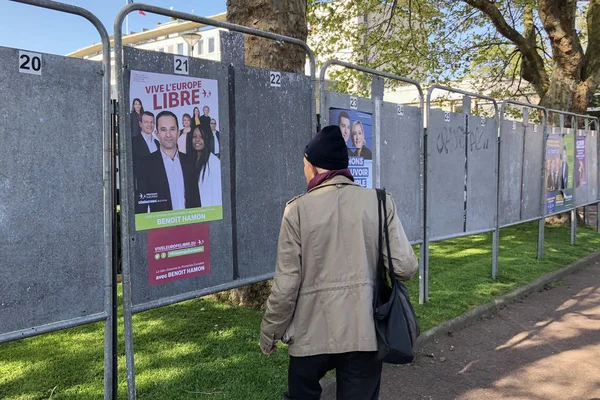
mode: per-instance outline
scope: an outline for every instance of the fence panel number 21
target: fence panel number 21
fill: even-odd
[[[179,56],[175,56],[174,59],[174,73],[176,74],[185,75],[189,75],[189,64],[188,57]]]

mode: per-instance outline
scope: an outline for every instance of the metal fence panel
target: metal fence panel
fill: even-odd
[[[270,70],[244,66],[236,71],[236,129],[237,163],[236,188],[239,274],[240,279],[274,272],[276,255],[277,239],[284,207],[287,201],[306,190],[303,167],[304,148],[312,136],[311,115],[307,110],[312,98],[310,77],[289,73],[281,73],[280,86],[271,86]]]
[[[154,285],[149,285],[148,248],[148,230],[136,230],[134,213],[131,209],[129,221],[131,235],[130,252],[132,295],[132,302],[134,306],[178,295],[228,283],[233,280],[231,211],[230,178],[229,135],[228,72],[227,65],[221,63],[192,57],[188,59],[189,65],[189,77],[218,80],[218,115],[210,115],[218,120],[220,134],[221,158],[221,174],[223,214],[223,219],[201,223],[209,225],[210,273]],[[173,75],[176,55],[124,47],[124,63],[127,67],[124,76],[127,104],[133,103],[129,96],[131,70]],[[121,160],[132,167],[132,146],[128,148],[120,148]],[[133,174],[127,177],[127,195],[133,199],[135,192]],[[160,111],[151,104],[144,104],[147,110],[152,111],[156,114]],[[204,102],[192,103],[201,109]],[[120,135],[130,134],[121,129]],[[194,113],[191,105],[188,113]],[[130,118],[129,113],[125,118]]]
[[[380,148],[381,154],[381,185],[392,194],[397,206],[399,215],[408,238],[411,242],[420,241],[422,237],[420,194],[421,182],[420,161],[422,152],[421,147],[422,133],[422,110],[418,107],[403,106],[399,107],[397,103],[382,103]]]
[[[520,221],[521,197],[523,185],[522,178],[522,173],[524,150],[525,130],[521,122],[509,120],[501,120],[500,137],[501,141],[500,150],[500,170],[499,217],[500,225],[502,226]]]
[[[465,148],[466,114],[445,112],[440,110],[430,110],[428,130],[427,182],[428,200],[427,216],[430,234],[430,240],[464,232],[465,215],[464,210],[466,177],[465,172]]]
[[[586,165],[587,175],[588,197],[590,203],[598,200],[598,151],[598,131],[590,130],[588,137],[589,143],[586,143]]]
[[[577,206],[585,205],[593,202],[598,199],[597,164],[597,132],[588,130],[578,130],[577,142],[574,161],[575,185],[575,199]]]
[[[477,116],[469,116],[467,143],[467,198],[466,231],[471,232],[495,228],[496,217],[494,212],[497,199],[497,174],[498,128],[496,119],[488,119]]]
[[[542,189],[543,181],[542,177],[543,149],[543,125],[529,123],[525,126],[525,142],[523,170],[523,192],[521,206],[521,220],[528,220],[535,218],[542,217],[542,213],[540,206],[542,199]]]
[[[104,241],[102,78],[102,63],[40,53],[40,75],[20,73],[17,65],[24,63],[19,50],[0,47],[0,138],[5,150],[0,160],[0,250],[3,260],[0,264],[0,334],[66,320],[87,317],[104,311],[105,290]]]
[[[578,129],[576,135],[576,141],[574,161],[573,165],[575,180],[574,178],[575,198],[576,206],[587,204],[591,201],[590,198],[591,190],[588,190],[587,173],[586,169],[587,159],[590,155],[587,147],[591,146],[590,139],[589,130]]]

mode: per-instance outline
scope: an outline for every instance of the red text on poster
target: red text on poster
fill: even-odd
[[[149,285],[152,286],[205,274],[210,272],[209,223],[196,224],[156,229],[148,231],[148,265]]]

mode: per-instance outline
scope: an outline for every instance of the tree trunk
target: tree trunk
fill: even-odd
[[[572,112],[579,114],[587,114],[587,105],[594,93],[590,89],[588,84],[576,78],[559,68],[555,68],[552,74],[549,89],[544,93],[540,93],[540,105],[547,108]]]
[[[227,0],[227,21],[236,24],[260,30],[283,35],[306,41],[307,37],[307,25],[306,18],[307,0]],[[278,43],[272,40],[250,35],[245,35],[245,60],[248,65],[291,72],[304,73],[306,54],[303,48],[295,45]]]
[[[260,30],[283,35],[306,41],[307,37],[307,23],[306,18],[307,0],[227,0],[227,21],[236,24]],[[279,43],[272,40],[251,35],[245,35],[245,61],[246,65],[289,72],[304,73],[306,54],[303,48],[296,45]],[[218,294],[217,298],[248,307],[261,308],[270,294],[271,282],[266,281]]]

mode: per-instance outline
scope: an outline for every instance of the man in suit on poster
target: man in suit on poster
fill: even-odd
[[[217,123],[217,122],[213,117],[210,121],[210,128],[212,135],[212,141],[211,152],[220,159],[220,151],[221,147],[220,136],[220,132],[216,129]]]
[[[567,151],[566,146],[563,146],[561,157],[562,164],[561,165],[560,185],[560,189],[567,189],[569,180],[569,169],[567,161]]]
[[[134,163],[154,152],[157,151],[160,145],[158,140],[154,139],[152,134],[155,126],[154,120],[155,118],[153,113],[148,111],[144,111],[141,117],[141,122],[139,123],[141,130],[141,135],[137,135],[132,138],[132,152]]]
[[[179,152],[177,148],[177,142],[179,131],[177,117],[171,111],[161,111],[156,118],[157,134],[160,146],[158,150],[145,157],[140,164],[140,174],[142,181],[139,186],[137,213],[165,211],[201,207],[198,186],[194,173],[194,164],[186,158],[186,154]]]

